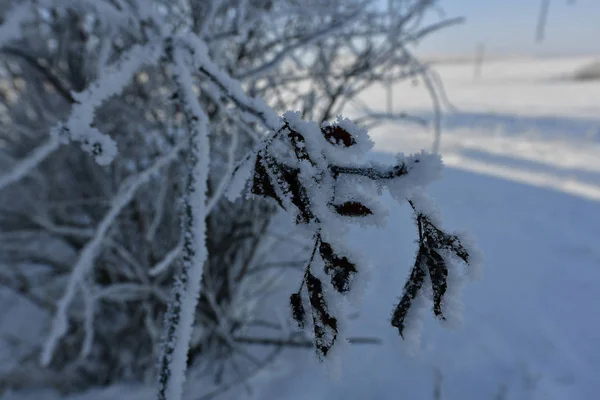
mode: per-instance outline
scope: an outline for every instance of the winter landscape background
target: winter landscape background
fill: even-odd
[[[414,234],[409,224],[392,223],[385,229],[354,229],[352,239],[376,267],[364,301],[350,328],[351,334],[382,337],[383,345],[357,346],[341,356],[343,367],[339,381],[331,381],[311,353],[303,349],[291,351],[253,381],[253,398],[314,399],[384,399],[397,398],[432,398],[438,378],[445,399],[592,399],[600,387],[596,373],[600,368],[599,328],[595,315],[600,277],[600,250],[597,245],[600,216],[600,82],[570,80],[572,73],[596,60],[592,57],[562,57],[558,58],[501,60],[486,64],[482,78],[473,82],[471,65],[441,65],[437,67],[456,112],[446,113],[441,150],[447,167],[444,179],[432,189],[443,206],[447,225],[467,230],[475,236],[486,258],[482,280],[466,288],[463,327],[452,331],[442,329],[427,317],[420,352],[410,356],[395,332],[388,328],[386,311],[394,300],[412,258]],[[431,130],[402,125],[380,127],[371,132],[375,142],[374,158],[390,158],[397,151],[409,152],[431,145]],[[3,296],[2,326],[5,333],[36,336],[35,309]],[[395,87],[394,97],[400,108],[428,114],[428,99],[421,87]],[[73,399],[149,398],[151,390],[124,392],[120,388]],[[384,90],[367,92],[362,100],[384,107]],[[54,399],[53,395],[36,392],[25,398],[25,394],[5,395],[5,399]],[[408,209],[395,209],[392,221],[410,220]],[[5,361],[10,361],[10,349],[4,346]],[[245,394],[231,394],[222,398],[244,398]]]
[[[475,78],[472,64],[438,56],[432,66],[442,80],[449,104],[443,104],[441,153],[446,166],[443,179],[430,188],[441,207],[446,227],[470,232],[486,258],[481,280],[464,287],[462,327],[444,329],[427,314],[420,344],[403,342],[389,325],[390,307],[397,299],[414,257],[416,238],[408,207],[400,207],[385,195],[392,211],[385,229],[353,227],[350,236],[352,247],[360,251],[374,268],[361,306],[348,312],[349,336],[379,338],[382,343],[352,345],[339,355],[339,377],[333,377],[308,349],[285,349],[282,355],[247,381],[247,386],[237,386],[215,397],[219,399],[327,399],[368,400],[389,399],[499,400],[526,399],[571,400],[595,399],[600,390],[600,323],[597,318],[600,274],[600,71],[594,79],[579,79],[582,71],[596,68],[600,55],[539,57],[491,55]],[[31,304],[2,289],[0,299],[0,367],[8,370],[17,359],[10,337],[36,342],[44,335],[41,311]],[[409,122],[386,123],[369,130],[375,144],[370,158],[392,163],[394,153],[430,149],[434,138],[431,127]],[[393,109],[430,121],[433,117],[430,97],[422,85],[409,81],[393,86]],[[68,400],[154,399],[153,387],[127,383],[68,396]],[[269,317],[278,312],[287,319],[287,294],[297,286],[300,272],[286,273],[264,314]],[[24,390],[3,392],[1,400],[58,400],[66,397],[50,389]],[[386,89],[381,85],[361,92],[359,100],[373,110],[386,110]],[[199,399],[210,390],[210,381],[188,381],[185,398]],[[360,111],[349,108],[344,115],[352,119]]]

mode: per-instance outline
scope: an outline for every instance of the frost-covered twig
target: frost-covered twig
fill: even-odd
[[[82,92],[72,94],[76,102],[72,108],[70,117],[61,129],[68,139],[80,142],[84,150],[94,155],[97,162],[101,165],[105,165],[111,162],[117,153],[116,142],[107,135],[100,132],[93,124],[96,110],[109,98],[122,92],[133,76],[142,66],[156,63],[162,54],[163,43],[159,41],[143,45],[136,45],[131,49],[114,65],[105,70],[100,78]]]
[[[155,173],[168,164],[175,160],[181,149],[177,147],[165,155],[157,159],[151,167],[135,175],[128,177],[121,185],[117,194],[114,198],[110,209],[97,228],[94,236],[83,248],[72,271],[63,295],[57,305],[57,310],[53,320],[51,330],[44,345],[40,360],[42,366],[47,366],[51,361],[55,349],[63,335],[67,332],[68,326],[67,312],[76,294],[77,289],[93,266],[96,257],[99,252],[114,221],[123,209],[132,199],[139,187],[146,183]]]
[[[160,274],[167,270],[171,265],[179,256],[183,247],[183,243],[181,240],[177,245],[164,256],[163,259],[150,269],[149,273],[152,277]]]
[[[169,181],[170,174],[165,174],[162,181],[156,200],[155,213],[152,219],[152,221],[145,236],[145,240],[149,242],[153,241],[155,236],[158,229],[161,224],[166,205],[165,202],[167,194],[170,188]]]
[[[299,40],[292,45],[286,47],[278,53],[270,60],[263,64],[249,71],[244,72],[236,76],[236,78],[241,80],[250,78],[255,79],[268,72],[283,61],[289,54],[297,50],[322,39],[337,33],[344,28],[353,23],[358,16],[364,11],[365,3],[361,7],[348,15],[338,16],[339,21],[334,21],[331,25],[318,31],[314,32]]]
[[[192,54],[193,66],[212,81],[223,93],[233,101],[240,110],[248,113],[257,117],[268,129],[276,131],[281,127],[281,120],[277,114],[262,100],[248,96],[244,91],[239,81],[231,77],[216,64],[211,59],[208,54],[208,50],[205,43],[199,38],[193,35],[189,35],[181,39],[189,47]]]
[[[333,124],[319,126],[301,120],[297,113],[289,112],[283,115],[284,128],[275,136],[277,140],[258,150],[254,157],[254,171],[249,189],[252,194],[270,198],[294,217],[296,223],[313,232],[314,244],[299,290],[290,297],[293,316],[302,329],[305,325],[307,317],[302,293],[306,290],[314,332],[314,343],[318,355],[324,360],[340,339],[342,322],[331,308],[329,288],[343,295],[359,290],[364,273],[349,249],[344,249],[342,224],[347,221],[379,224],[385,216],[381,205],[376,200],[385,186],[398,202],[408,197],[417,214],[420,247],[412,274],[406,285],[405,294],[395,311],[392,322],[403,337],[407,316],[428,275],[433,287],[434,314],[444,321],[449,311],[441,305],[449,302],[448,295],[458,283],[449,281],[451,274],[446,261],[435,248],[452,253],[465,263],[472,264],[474,250],[467,247],[457,235],[448,235],[439,228],[439,217],[427,197],[420,194],[422,188],[438,177],[442,165],[438,155],[422,153],[406,157],[399,154],[397,165],[385,166],[373,163],[357,163],[372,145],[365,130],[359,128],[346,119],[340,118]],[[284,152],[272,150],[276,144],[289,147],[289,156],[283,157]],[[330,286],[323,282],[323,271],[330,280]],[[322,265],[322,272],[315,268]]]
[[[80,355],[80,359],[85,359],[91,352],[94,339],[94,322],[96,310],[96,306],[95,295],[91,286],[82,282],[80,284],[80,289],[84,302],[84,326],[85,334],[83,343],[81,347]]]
[[[207,33],[209,28],[213,22],[213,20],[219,9],[222,5],[223,1],[221,0],[209,0],[204,2],[203,8],[205,8],[205,13],[204,18],[200,21],[196,22],[200,28],[197,33],[199,37],[204,37]],[[236,14],[240,12],[239,10],[236,10]]]
[[[235,167],[235,152],[237,148],[238,142],[238,136],[237,132],[231,133],[231,141],[229,144],[227,153],[226,166],[224,174],[217,187],[210,199],[208,203],[206,211],[207,215],[211,213],[213,209],[218,203],[226,191],[231,178],[233,175]]]
[[[14,165],[10,171],[0,176],[0,190],[2,190],[11,184],[22,179],[54,152],[60,147],[60,141],[57,134],[52,133],[48,139],[41,145],[32,151],[28,156],[21,160],[15,165]]]
[[[42,227],[47,231],[58,235],[76,237],[87,238],[91,238],[94,234],[94,230],[91,228],[84,228],[69,226],[60,226],[56,225],[51,221],[47,219],[40,216],[32,216],[31,219],[32,221]]]
[[[177,89],[178,98],[184,111],[189,137],[188,160],[188,173],[184,189],[182,226],[183,246],[181,253],[179,273],[174,284],[173,295],[165,321],[166,321],[163,353],[159,363],[159,377],[158,400],[181,400],[187,367],[187,358],[196,308],[200,293],[203,268],[207,258],[206,235],[206,197],[209,163],[208,118],[201,107],[193,90],[194,86],[183,51],[171,43],[167,45],[166,55],[171,64],[173,81]]]

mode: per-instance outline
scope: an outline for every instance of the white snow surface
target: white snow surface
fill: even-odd
[[[484,65],[482,78],[473,82],[471,65],[441,65],[437,67],[458,112],[446,113],[441,148],[445,166],[443,179],[432,184],[430,192],[441,210],[445,229],[467,231],[475,238],[486,259],[481,281],[468,283],[463,293],[463,324],[455,330],[444,329],[434,320],[427,304],[419,350],[413,355],[388,321],[414,259],[416,234],[408,207],[399,205],[387,194],[382,199],[391,216],[386,227],[351,226],[349,249],[362,254],[373,269],[357,318],[347,320],[347,336],[380,337],[381,345],[349,345],[340,356],[340,377],[333,381],[311,352],[304,349],[289,350],[270,368],[253,377],[251,396],[241,388],[226,393],[221,399],[269,399],[296,400],[433,399],[436,376],[440,376],[443,400],[520,399],[566,400],[595,399],[600,389],[600,325],[597,315],[600,274],[600,248],[597,244],[600,230],[600,82],[575,83],[560,79],[590,60],[581,58],[499,60]],[[394,152],[411,153],[430,146],[433,138],[430,131],[411,125],[386,125],[370,132],[376,147],[370,158],[382,162],[394,162]],[[421,89],[398,87],[394,93],[395,107],[426,116],[430,105]],[[111,388],[73,397],[68,400],[97,400],[117,397],[131,399],[153,397],[150,388]],[[30,399],[57,400],[63,396],[37,391],[33,393],[6,393],[1,400]],[[385,104],[385,92],[372,89],[363,98],[372,107]],[[296,288],[301,275],[289,274],[289,290]],[[6,311],[0,317],[1,328],[12,314]],[[189,399],[199,398],[199,392],[188,389]],[[285,287],[280,307],[287,308]]]

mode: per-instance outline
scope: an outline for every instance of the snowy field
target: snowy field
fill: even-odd
[[[456,330],[443,329],[427,313],[419,351],[411,351],[389,324],[389,317],[413,261],[415,233],[406,207],[394,209],[387,229],[353,230],[352,243],[372,262],[373,275],[362,306],[349,322],[350,336],[381,337],[381,345],[355,345],[341,355],[341,376],[333,381],[308,350],[290,350],[275,364],[254,379],[252,395],[237,389],[226,394],[223,399],[338,400],[438,399],[451,400],[510,400],[514,399],[575,400],[596,399],[600,390],[600,323],[598,319],[600,269],[600,82],[574,82],[567,79],[572,72],[593,60],[589,58],[494,61],[484,65],[482,77],[474,81],[471,64],[437,66],[455,111],[445,115],[442,151],[447,167],[444,179],[433,186],[432,192],[444,213],[446,228],[470,231],[487,258],[482,280],[468,286],[464,293],[464,324]],[[371,132],[376,144],[375,158],[387,159],[396,152],[428,148],[432,141],[431,131],[413,125],[385,126]],[[422,87],[405,86],[395,88],[394,103],[398,109],[426,116],[431,104]],[[81,400],[154,398],[151,389],[115,388],[72,398]],[[37,392],[6,394],[2,400],[24,399],[55,400],[61,397]],[[386,99],[383,89],[366,91],[363,101],[382,109]],[[191,399],[199,398],[200,387],[188,391]],[[296,275],[291,277],[290,285],[297,285]]]

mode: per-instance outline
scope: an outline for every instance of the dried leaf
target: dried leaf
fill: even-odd
[[[297,220],[298,223],[308,223],[315,218],[311,208],[310,200],[306,190],[299,178],[299,169],[294,168],[284,165],[279,165],[277,171],[280,178],[287,183],[286,191],[291,194],[291,201],[297,208],[299,212]]]
[[[296,156],[300,160],[306,160],[310,161],[310,157],[307,152],[305,144],[306,142],[304,136],[297,131],[293,130],[288,127],[289,131],[288,136],[290,138],[292,146]]]
[[[338,329],[337,319],[329,314],[327,306],[324,297],[322,282],[307,270],[306,281],[310,302],[312,307],[312,311],[315,339],[315,344],[317,353],[321,358],[326,357],[329,351],[334,344],[337,337]]]
[[[277,193],[273,181],[280,186],[280,191],[284,194],[290,196],[290,200],[297,208],[299,212],[297,223],[309,223],[314,217],[310,204],[310,201],[307,193],[299,178],[299,169],[295,168],[279,163],[274,159],[270,157],[264,157],[260,152],[256,158],[254,175],[253,180],[252,193],[275,199],[285,211],[285,207],[282,200]]]
[[[432,285],[434,299],[434,314],[440,319],[444,320],[445,318],[442,311],[442,302],[448,286],[447,280],[448,276],[448,269],[442,256],[433,249],[429,249],[426,260]]]
[[[348,201],[338,205],[331,205],[339,215],[353,217],[357,217],[371,215],[373,214],[372,210],[363,204],[359,202],[353,201]]]
[[[341,293],[345,293],[349,291],[352,278],[357,272],[356,265],[349,261],[347,257],[337,255],[329,243],[321,241],[319,248],[320,254],[325,264],[324,270],[331,278],[331,283],[336,290]]]
[[[327,141],[333,144],[340,144],[346,147],[350,147],[356,144],[356,141],[352,135],[340,126],[334,125],[332,126],[321,127],[321,130],[323,134]]]
[[[393,314],[391,324],[398,329],[400,336],[404,338],[403,334],[405,326],[405,319],[414,301],[422,287],[425,279],[426,273],[422,265],[426,250],[423,244],[421,245],[414,264],[411,274],[404,287],[404,292],[402,297]]]
[[[259,152],[256,157],[255,165],[254,169],[253,184],[251,190],[252,193],[275,199],[280,206],[285,209],[284,205],[279,197],[276,192],[266,167],[264,163],[265,162],[260,152]]]
[[[302,302],[301,293],[293,293],[290,297],[290,303],[292,310],[292,315],[295,321],[297,322],[300,329],[304,328],[305,321],[305,317],[306,313]]]

